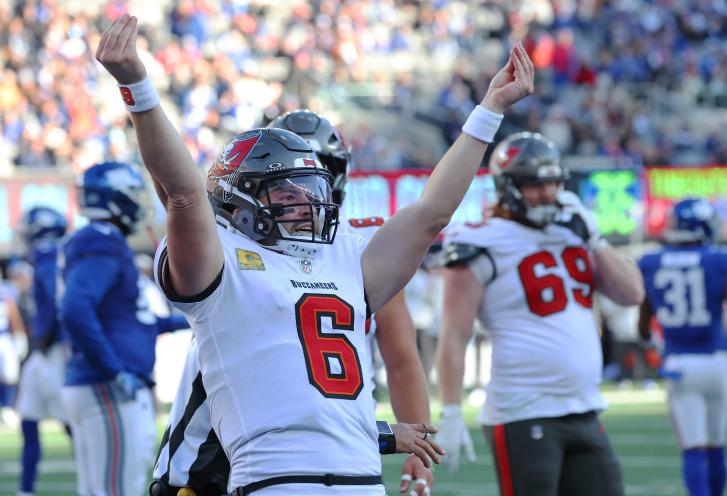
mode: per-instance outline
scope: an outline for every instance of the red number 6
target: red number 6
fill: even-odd
[[[322,395],[329,398],[356,399],[363,387],[363,377],[360,360],[355,347],[343,333],[321,333],[321,317],[331,317],[333,329],[354,332],[354,311],[352,306],[337,296],[306,293],[302,295],[295,306],[297,330],[303,350],[310,384],[320,391]],[[334,372],[330,365],[331,361],[339,361],[341,372]]]

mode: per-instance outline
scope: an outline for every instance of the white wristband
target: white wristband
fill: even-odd
[[[462,416],[461,410],[461,406],[458,404],[446,404],[442,406],[441,416],[443,417],[458,416]]]
[[[503,114],[498,114],[488,110],[479,104],[471,113],[462,128],[462,131],[466,134],[485,143],[491,144],[503,118]]]
[[[133,112],[142,112],[150,110],[158,106],[160,103],[159,97],[152,83],[148,77],[143,80],[136,83],[125,85],[118,84],[120,92],[128,111]]]

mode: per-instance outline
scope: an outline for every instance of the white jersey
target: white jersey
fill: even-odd
[[[540,231],[509,220],[494,218],[479,226],[458,226],[448,230],[445,242],[470,245],[484,249],[482,256],[489,259],[493,267],[479,311],[479,318],[491,334],[493,352],[491,378],[480,420],[484,425],[494,425],[532,418],[558,416],[605,408],[599,391],[602,363],[599,337],[592,311],[593,276],[590,255],[582,241],[571,230],[553,224]]]
[[[224,253],[224,267],[219,278],[210,289],[194,301],[172,301],[189,320],[198,343],[200,365],[209,403],[212,424],[231,463],[229,489],[277,476],[306,474],[377,475],[381,470],[371,385],[367,380],[369,363],[365,340],[366,307],[360,261],[365,242],[361,237],[339,232],[334,245],[323,245],[319,256],[314,260],[291,257],[268,250],[245,237],[217,227]],[[165,267],[166,248],[163,244],[158,250],[156,268]]]

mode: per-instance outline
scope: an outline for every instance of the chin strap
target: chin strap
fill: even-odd
[[[270,246],[271,249],[282,252],[291,256],[302,258],[315,258],[320,253],[321,249],[320,243],[310,243],[310,239],[307,235],[304,240],[298,241],[290,239],[282,239],[276,240],[275,244]],[[288,232],[280,222],[277,227],[281,234],[288,238],[295,238],[297,236]]]
[[[560,210],[559,206],[552,204],[548,204],[546,205],[540,205],[536,207],[527,208],[526,215],[527,220],[540,227],[544,227],[549,224],[555,221]]]

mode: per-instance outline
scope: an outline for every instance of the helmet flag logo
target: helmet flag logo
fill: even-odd
[[[506,151],[507,159],[501,163],[500,167],[502,171],[507,168],[511,164],[513,160],[520,152],[521,148],[517,147],[509,147]]]
[[[227,145],[221,153],[212,171],[213,176],[223,176],[236,171],[248,156],[261,137],[261,133],[259,132],[245,139],[234,140]]]

